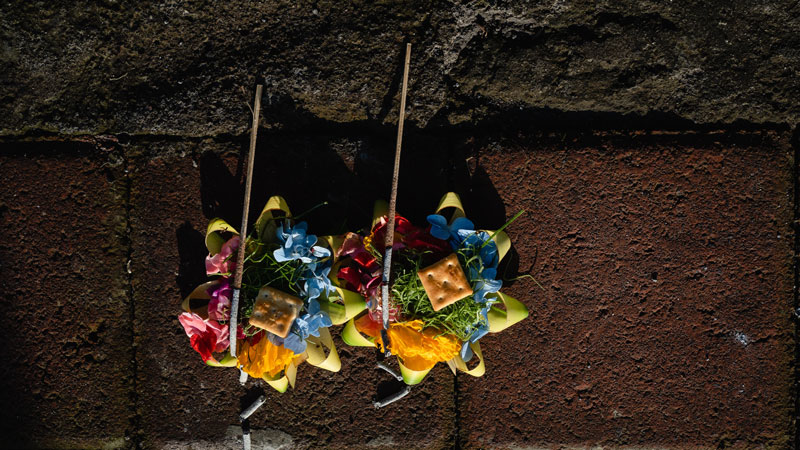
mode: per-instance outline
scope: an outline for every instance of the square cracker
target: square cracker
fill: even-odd
[[[437,311],[457,301],[473,294],[473,291],[459,262],[457,255],[453,253],[432,265],[418,271],[418,275],[435,311]]]
[[[252,315],[249,319],[251,325],[264,329],[280,337],[285,338],[289,333],[292,324],[297,317],[303,305],[303,301],[299,298],[268,286],[264,286],[260,290],[255,303]]]

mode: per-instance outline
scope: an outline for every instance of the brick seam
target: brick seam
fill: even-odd
[[[789,440],[794,450],[800,449],[800,421],[798,421],[798,411],[800,411],[800,373],[798,366],[800,359],[800,267],[798,259],[800,255],[800,138],[800,125],[795,125],[791,139],[791,144],[793,152],[793,182],[794,190],[793,195],[794,217],[793,225],[794,233],[794,252],[792,264],[794,273],[793,306],[793,315],[795,327],[794,332],[794,376],[795,382],[792,388],[792,393],[794,405],[794,410],[789,432],[794,436]]]
[[[129,305],[129,310],[131,361],[131,413],[126,437],[130,439],[131,448],[136,449],[142,448],[141,416],[139,412],[138,371],[137,339],[136,332],[136,309],[133,278],[131,267],[133,261],[132,230],[132,191],[131,164],[125,145],[119,147],[121,151],[123,162],[124,178],[125,228],[126,263],[125,270],[127,284],[126,288]]]

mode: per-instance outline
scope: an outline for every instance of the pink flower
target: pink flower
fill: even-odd
[[[232,274],[235,268],[235,261],[232,257],[233,253],[238,249],[240,241],[240,236],[234,236],[223,245],[219,253],[207,256],[206,261],[206,269],[208,275],[223,274]]]
[[[368,278],[367,281],[363,284],[364,288],[364,296],[370,299],[376,297],[380,297],[380,290],[382,282],[382,276],[374,276],[376,277]]]
[[[363,248],[363,244],[362,237],[356,233],[348,232],[343,242],[342,243],[337,256],[342,256],[349,255]]]
[[[185,312],[181,314],[178,318],[186,333],[190,338],[191,345],[201,356],[204,362],[214,359],[213,358],[212,352],[221,352],[227,349],[229,345],[229,328],[213,320],[205,320],[196,313]]]
[[[210,297],[208,308],[208,314],[210,319],[218,321],[227,321],[230,317],[230,313],[232,290],[229,280],[227,278],[223,278],[218,284],[211,287],[206,291]]]

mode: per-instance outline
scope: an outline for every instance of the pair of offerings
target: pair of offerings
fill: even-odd
[[[237,330],[237,357],[231,357],[229,331],[231,287],[235,253],[242,240],[234,228],[218,218],[210,222],[205,240],[210,254],[206,260],[207,273],[215,279],[198,287],[183,302],[184,313],[178,316],[194,348],[208,365],[240,368],[253,377],[262,378],[280,392],[295,384],[296,367],[303,362],[335,372],[342,366],[328,327],[343,324],[342,338],[347,345],[383,348],[380,298],[386,225],[386,203],[377,203],[370,232],[316,238],[303,222],[295,223],[283,197],[272,197],[256,222],[254,232],[244,240],[245,257]],[[511,247],[504,231],[476,230],[455,193],[447,193],[423,227],[414,225],[399,215],[395,217],[395,235],[390,280],[389,323],[387,331],[390,352],[397,356],[404,382],[417,385],[438,362],[446,362],[452,370],[482,376],[485,369],[479,340],[489,332],[498,332],[527,317],[528,311],[522,303],[500,292],[502,285],[496,268]],[[468,368],[468,363],[475,356],[478,362]]]

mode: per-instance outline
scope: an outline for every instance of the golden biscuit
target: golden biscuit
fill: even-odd
[[[292,324],[297,317],[303,305],[302,299],[270,287],[264,286],[260,290],[256,300],[252,315],[249,319],[250,324],[268,331],[283,338],[288,336]]]
[[[432,265],[418,271],[418,275],[435,311],[437,311],[457,301],[473,294],[473,291],[459,262],[457,255],[453,253]]]

